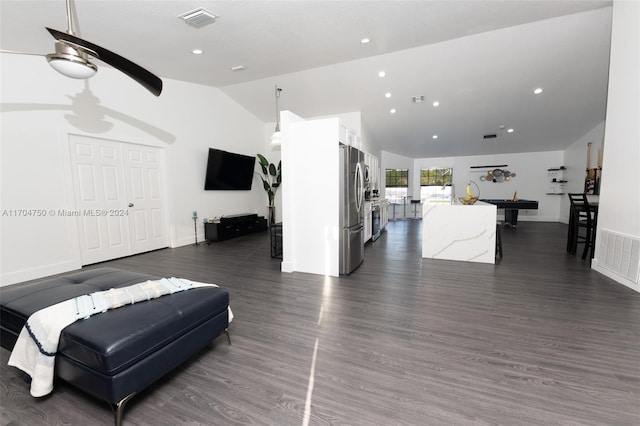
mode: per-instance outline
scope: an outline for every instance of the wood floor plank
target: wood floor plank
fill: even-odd
[[[235,318],[230,327],[233,343],[230,347],[223,337],[128,403],[124,418],[125,425],[440,425],[492,424],[509,425],[640,425],[640,295],[589,268],[588,263],[565,253],[566,224],[522,222],[517,229],[503,229],[504,257],[494,265],[421,259],[421,221],[392,221],[379,240],[365,246],[365,262],[351,276],[338,278],[299,273],[280,273],[278,259],[271,259],[268,234],[255,234],[219,243],[162,250],[87,267],[110,266],[164,276],[177,276],[205,282],[215,282],[229,289]],[[19,372],[6,365],[9,353],[0,349],[1,425],[112,425],[110,408],[61,382],[51,396],[37,400],[31,398]]]

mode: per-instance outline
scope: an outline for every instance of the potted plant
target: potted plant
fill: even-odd
[[[271,224],[275,223],[275,195],[281,183],[281,162],[279,161],[277,167],[274,163],[270,163],[262,154],[256,154],[261,167],[262,175],[260,176],[262,180],[264,189],[267,193],[268,198],[269,218],[269,223]]]

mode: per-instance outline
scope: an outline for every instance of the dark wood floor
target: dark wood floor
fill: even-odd
[[[124,425],[434,425],[483,424],[516,425],[640,425],[640,295],[589,269],[584,262],[565,253],[566,224],[522,222],[517,230],[504,229],[504,258],[495,265],[421,259],[420,221],[393,221],[377,242],[365,246],[365,263],[350,277],[333,278],[299,273],[284,274],[279,271],[279,261],[270,258],[268,234],[254,235],[211,245],[163,250],[105,263],[123,269],[218,283],[230,289],[235,319],[230,328],[234,345],[221,338],[186,364],[132,400],[125,411]],[[60,382],[51,396],[38,401],[31,398],[19,371],[6,366],[8,351],[0,350],[2,425],[111,425],[111,409]]]

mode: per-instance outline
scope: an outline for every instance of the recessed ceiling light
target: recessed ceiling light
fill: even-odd
[[[200,55],[203,54],[203,50],[199,49],[193,49],[192,52],[192,54],[196,55]]]
[[[230,69],[235,72],[247,70],[246,66],[240,65],[239,66],[235,66]]]
[[[438,135],[434,135],[433,134],[432,139],[438,139]]]
[[[386,92],[388,93],[385,93],[385,97],[388,98],[390,98],[392,96],[390,92]]]
[[[534,94],[541,94],[543,91],[543,89],[541,88],[537,88],[534,90]]]
[[[396,109],[394,108],[390,110],[391,115],[392,114],[395,114],[396,113]]]
[[[508,129],[507,130],[508,133],[513,133],[514,131],[514,129],[512,128],[510,128]]]
[[[363,38],[360,40],[361,44],[368,44],[371,40],[368,38]]]
[[[380,76],[381,78],[386,76],[386,73],[384,71],[380,71],[378,74],[379,78]]]
[[[434,101],[432,105],[435,107],[439,106],[440,105],[439,101]]]

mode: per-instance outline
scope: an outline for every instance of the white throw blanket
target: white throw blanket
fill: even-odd
[[[154,281],[148,281],[130,286],[92,293],[64,301],[38,311],[29,317],[18,338],[9,360],[8,365],[19,368],[31,377],[31,383],[30,392],[33,397],[40,397],[49,394],[53,388],[54,368],[55,358],[61,331],[67,326],[78,320],[88,318],[93,315],[126,305],[148,300],[194,288],[208,286],[218,287],[217,285],[194,282],[189,280],[176,278],[164,278]],[[229,307],[229,323],[233,319],[233,315]]]

